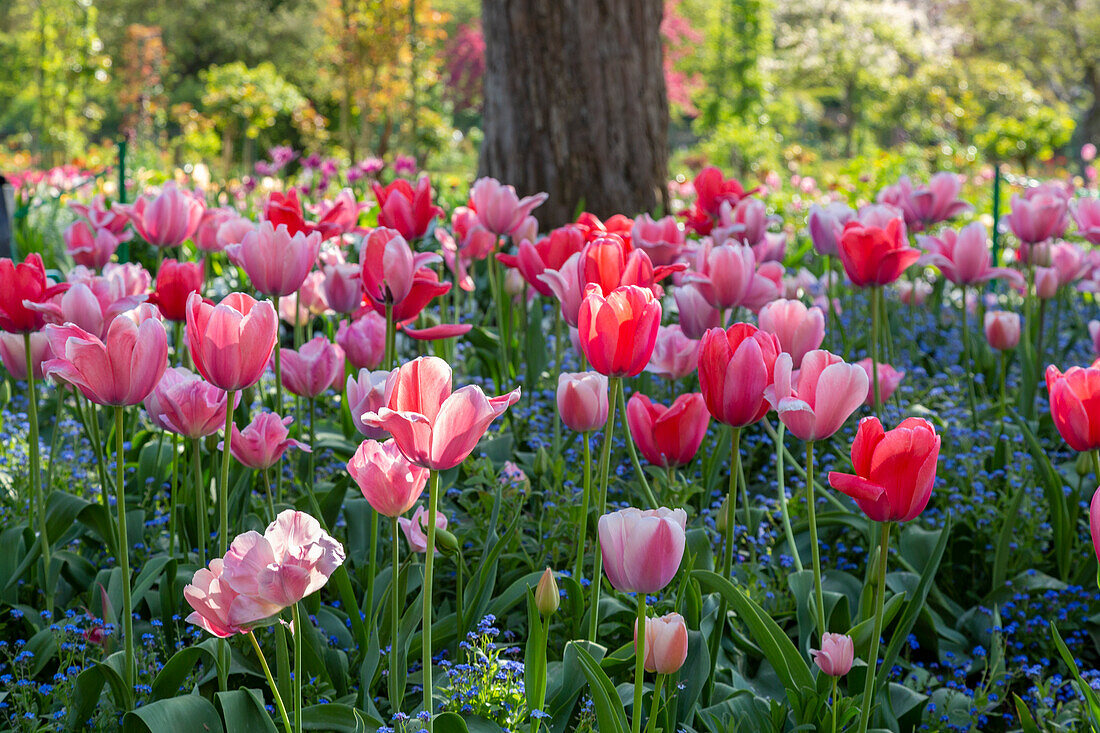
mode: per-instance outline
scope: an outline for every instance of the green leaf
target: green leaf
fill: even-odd
[[[174,654],[164,665],[152,683],[152,699],[157,700],[177,695],[197,663],[201,660],[205,661],[209,669],[215,669],[217,659],[208,649],[201,645],[197,645],[184,648]]]
[[[564,650],[562,662],[552,670],[548,667],[548,677],[560,678],[560,683],[553,686],[556,691],[548,705],[551,716],[550,728],[553,733],[564,733],[584,684],[584,678],[578,651],[586,650],[589,656],[598,662],[606,652],[605,648],[593,642],[581,640],[567,643]]]
[[[468,727],[465,721],[458,715],[452,712],[445,712],[434,717],[433,722],[433,730],[437,733],[469,733]]]
[[[529,586],[527,594],[528,637],[525,648],[524,669],[525,694],[529,710],[544,710],[547,680],[546,659],[547,631],[536,603],[533,591]]]
[[[349,705],[334,703],[327,703],[303,708],[303,729],[310,730],[328,731],[332,733],[365,733],[369,730],[374,730],[382,725],[381,721],[371,719]]]
[[[597,729],[603,733],[627,733],[628,729],[625,711],[615,687],[607,676],[598,662],[583,648],[576,647],[578,660],[588,682],[597,717]]]
[[[251,733],[278,733],[277,729],[266,709],[262,693],[258,690],[243,688],[239,690],[216,693],[217,703],[221,710],[228,731],[247,731]]]
[[[1051,633],[1060,656],[1072,674],[1074,685],[1077,689],[1079,694],[1085,699],[1087,712],[1094,731],[1100,730],[1100,699],[1090,685],[1083,680],[1073,655],[1065,644],[1055,624],[1050,623]]]
[[[1071,560],[1077,540],[1076,529],[1071,522],[1062,480],[1053,467],[1047,454],[1027,422],[1014,410],[1008,411],[1022,432],[1027,448],[1033,459],[1048,508],[1053,535],[1053,541],[1059,577],[1065,580],[1071,570]]]
[[[1020,720],[1021,729],[1022,733],[1041,733],[1041,731],[1023,700],[1017,695],[1013,693],[1013,698],[1015,709]]]
[[[224,730],[221,720],[213,704],[208,700],[197,695],[184,695],[154,702],[126,714],[123,720],[123,733],[208,733]]]
[[[1026,492],[1027,484],[1023,482],[1016,491],[1007,511],[1003,515],[1003,522],[996,546],[990,591],[995,592],[1004,586],[1010,552],[1010,546],[1015,539],[1014,531],[1019,513],[1019,509]]]

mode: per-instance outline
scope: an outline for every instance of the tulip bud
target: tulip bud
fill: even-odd
[[[824,674],[834,677],[844,676],[849,672],[854,662],[854,642],[851,636],[833,633],[824,633],[822,641],[822,646],[820,650],[813,649],[809,650],[814,661]]]
[[[729,511],[729,505],[728,496],[723,499],[722,504],[715,515],[715,524],[718,532],[724,532],[727,525],[727,519]]]
[[[436,527],[436,545],[439,550],[449,554],[458,551],[459,545],[456,538],[452,533],[445,529]]]
[[[560,601],[559,590],[554,577],[553,573],[550,568],[546,568],[537,585],[535,592],[535,599],[536,605],[540,613],[544,617],[548,617],[554,614],[560,605]]]

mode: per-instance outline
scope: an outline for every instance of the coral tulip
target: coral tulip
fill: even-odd
[[[688,633],[684,617],[677,613],[671,613],[655,618],[645,618],[645,652],[644,667],[646,671],[659,674],[675,674],[683,665],[686,660],[688,649]],[[635,621],[634,628],[635,646],[637,643],[637,621]]]
[[[207,380],[224,390],[239,390],[255,384],[263,374],[276,342],[278,323],[274,308],[268,301],[257,301],[244,293],[231,293],[216,306],[206,303],[198,293],[192,293],[187,302],[186,322],[189,351],[197,369]]]
[[[648,462],[658,466],[680,466],[688,464],[695,456],[706,433],[711,418],[701,393],[682,394],[668,407],[652,401],[644,394],[634,393],[627,402],[626,414],[631,436]]]
[[[40,254],[32,253],[22,263],[16,264],[9,258],[0,258],[0,330],[12,333],[25,333],[40,330],[45,323],[42,313],[26,305],[45,303],[69,288],[69,284],[65,283],[55,285],[47,278]]]
[[[661,306],[649,289],[631,285],[617,288],[605,297],[599,291],[597,286],[589,284],[589,290],[581,305],[578,316],[578,331],[581,348],[594,370],[609,376],[636,376],[648,364],[654,348],[661,319]]]
[[[686,513],[681,509],[660,508],[644,511],[632,507],[606,514],[599,519],[598,530],[604,570],[612,586],[621,592],[651,594],[660,591],[672,580],[680,566],[685,546]]]

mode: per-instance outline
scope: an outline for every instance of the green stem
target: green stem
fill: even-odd
[[[177,498],[179,478],[178,469],[179,435],[173,432],[172,441],[172,477],[170,489],[170,504],[168,536],[170,555],[175,556],[177,552]]]
[[[31,338],[30,331],[23,334],[28,388],[28,401],[30,465],[32,496],[32,505],[37,516],[43,567],[42,585],[46,595],[48,609],[52,614],[53,598],[52,585],[50,581],[51,553],[51,544],[49,539],[46,518],[46,503],[41,481],[39,432],[37,403],[38,396],[34,377]],[[59,426],[55,424],[54,433]]]
[[[399,543],[398,539],[399,525],[396,517],[391,517],[392,541],[392,566],[390,596],[391,604],[390,653],[389,658],[390,666],[388,678],[389,698],[391,711],[395,713],[400,711],[403,700],[403,689],[399,689],[397,669],[400,645],[399,630],[399,623],[403,599],[398,595],[400,567],[399,562]]]
[[[276,705],[281,717],[285,729],[287,733],[292,733],[293,730],[281,695],[279,689],[274,680],[268,664],[264,655],[252,631],[248,631],[247,635],[251,642],[265,675],[270,688],[274,696]]]
[[[859,733],[867,733],[872,708],[878,657],[879,640],[882,632],[885,585],[889,545],[889,538],[891,522],[881,523],[881,535],[879,551],[879,564],[877,582],[875,606],[875,612],[870,651],[868,658],[860,721],[858,729]]]
[[[375,578],[377,571],[377,550],[379,530],[379,516],[378,512],[371,509],[371,534],[369,546],[368,571],[367,586],[366,590],[367,596],[367,609],[368,613],[373,619]]]
[[[219,546],[220,554],[224,556],[227,552],[229,527],[228,522],[228,487],[233,419],[233,407],[235,395],[235,390],[227,390],[226,401],[226,414],[223,451],[219,484]]]
[[[309,424],[309,440],[310,450],[308,458],[308,487],[311,495],[315,495],[315,457],[316,453],[315,438],[315,398],[311,397],[307,400]]]
[[[1090,452],[1094,472],[1094,476],[1097,482],[1100,482],[1100,450],[1094,450]]]
[[[660,505],[653,493],[645,473],[642,469],[637,455],[637,451],[631,434],[628,421],[624,419],[624,431],[626,435],[626,443],[633,468],[640,481],[646,501],[648,501],[650,506],[656,510]],[[622,379],[618,379],[618,383],[620,399],[625,415],[626,403],[626,399]]]
[[[657,716],[659,709],[659,703],[664,683],[667,675],[661,674],[657,674],[654,692],[652,698],[651,709],[646,728],[646,733],[651,733],[655,732]]]
[[[206,556],[206,548],[209,537],[207,526],[208,515],[206,497],[207,499],[206,489],[203,483],[200,456],[200,441],[196,438],[192,443],[192,466],[196,498],[197,532],[197,546],[200,566],[205,567],[207,563]]]
[[[425,556],[423,595],[422,665],[423,685],[423,709],[428,713],[427,728],[430,733],[433,729],[431,717],[433,713],[432,646],[432,597],[436,528],[437,506],[440,478],[437,470],[430,470],[429,487],[427,541]]]
[[[727,579],[731,576],[732,566],[736,516],[738,467],[740,463],[740,445],[741,427],[733,427],[731,437],[731,461],[726,510],[726,523],[723,546],[722,577]]]
[[[394,367],[396,345],[395,326],[392,303],[387,302],[385,308],[386,326],[384,368],[391,371]]]
[[[112,488],[106,465],[105,446],[100,433],[99,420],[94,403],[88,400],[89,416],[86,422],[86,426],[97,461],[97,467],[100,478],[101,488],[100,495],[103,508],[110,511],[108,495]],[[82,398],[79,390],[74,390],[74,395],[79,406]]]
[[[1003,425],[1006,414],[1007,407],[1006,392],[1007,370],[1007,357],[1005,351],[1001,351],[999,356],[1000,364],[1000,420],[1003,430]]]
[[[837,701],[838,679],[837,677],[832,677],[832,690],[830,698],[831,702],[830,704],[832,715],[832,733],[836,733],[837,723]]]
[[[784,458],[785,454],[783,443],[785,432],[785,425],[780,422],[778,429],[778,441],[776,445],[776,459],[778,486],[778,500],[780,505],[782,522],[788,545],[791,552],[796,570],[800,572],[804,569],[794,538],[790,517],[789,507],[786,495],[785,486]]]
[[[283,410],[283,387],[281,373],[281,350],[278,338],[273,350],[274,356],[275,383],[276,389],[276,407],[275,412],[281,417],[284,415]],[[279,502],[283,501],[283,477],[281,471],[276,471],[276,490]],[[277,295],[272,295],[272,302],[275,309],[277,326],[276,330],[278,334],[278,323],[281,296]]]
[[[872,384],[873,406],[876,416],[881,416],[881,402],[878,375],[878,364],[880,360],[879,345],[880,318],[878,288],[871,289],[872,335]]]
[[[583,445],[584,465],[583,487],[581,504],[580,529],[577,538],[577,551],[574,566],[574,576],[579,584],[583,580],[584,554],[587,535],[587,528],[591,488],[591,457],[590,436],[587,431],[582,433],[581,437]]]
[[[646,636],[646,597],[644,592],[637,592],[636,643],[634,686],[634,696],[632,712],[632,733],[640,733],[641,725],[644,689],[644,667]]]
[[[806,441],[806,475],[808,520],[809,524],[815,595],[817,624],[819,636],[823,641],[823,635],[827,632],[824,608],[819,545],[816,518],[816,499],[813,487],[814,457],[814,441]]]
[[[531,720],[530,733],[538,733],[541,729],[541,719],[533,715],[534,711],[544,711],[546,692],[545,677],[542,683],[536,690],[527,690]],[[549,618],[544,620],[540,614],[534,622],[540,625],[541,647],[536,650],[538,664],[544,669],[546,665],[549,624]]]
[[[54,415],[55,427],[51,434],[49,461],[46,471],[46,476],[44,486],[44,492],[48,496],[52,489],[53,485],[54,468],[58,454],[58,444],[61,432],[60,427],[63,402],[67,392],[64,388],[60,388],[55,389],[56,394]]]
[[[129,546],[127,537],[125,488],[124,481],[124,436],[123,432],[124,420],[124,406],[116,405],[115,411],[116,457],[116,499],[118,515],[119,559],[122,577],[123,599],[123,625],[125,657],[122,661],[124,667],[123,672],[128,708],[131,704],[134,687],[136,659],[134,655],[133,625],[130,571],[128,554]]]
[[[609,405],[607,422],[605,426],[604,437],[598,469],[600,480],[597,505],[599,518],[605,513],[609,473],[610,456],[616,416],[618,391],[617,384],[619,378],[612,376],[609,380]],[[588,639],[594,641],[597,633],[602,579],[602,556],[598,531],[595,537],[593,575],[591,581],[592,594],[590,608],[589,632]]]
[[[261,469],[260,473],[261,473],[268,503],[271,521],[274,521],[277,516],[276,508],[273,497],[269,474],[267,469]]]
[[[303,723],[302,719],[303,705],[303,681],[302,677],[303,637],[304,631],[302,627],[302,615],[300,611],[300,603],[296,603],[291,606],[293,625],[294,652],[295,656],[294,663],[294,682],[293,689],[295,714],[294,718],[295,732],[301,733]]]
[[[976,432],[978,427],[978,417],[974,384],[972,349],[971,344],[966,300],[967,290],[963,285],[962,292],[961,314],[962,328],[962,338],[964,349],[964,358],[966,370],[967,396],[970,410],[972,427]]]

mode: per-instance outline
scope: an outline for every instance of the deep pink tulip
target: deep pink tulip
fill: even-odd
[[[26,306],[43,314],[47,323],[76,325],[91,334],[102,339],[105,335],[110,324],[118,315],[136,307],[145,300],[145,296],[122,296],[118,285],[104,277],[93,277],[73,282],[68,290],[51,298],[48,302],[38,303],[26,302]]]
[[[69,201],[68,205],[76,214],[84,219],[96,230],[106,229],[120,241],[128,241],[133,235],[126,230],[129,219],[124,210],[117,204],[107,206],[104,194],[97,194],[91,204],[86,205],[75,201]]]
[[[16,334],[0,332],[0,361],[14,380],[26,380],[27,376],[26,356],[24,338],[22,334]],[[43,376],[43,362],[53,357],[46,332],[39,331],[31,333],[31,358],[33,374],[36,380],[41,380]]]
[[[832,677],[842,677],[849,672],[854,662],[854,642],[851,636],[835,633],[825,632],[822,636],[822,645],[820,650],[814,649],[809,650],[815,663],[821,670],[825,674]]]
[[[466,386],[452,392],[452,370],[445,361],[436,357],[420,357],[401,366],[389,378],[386,389],[386,406],[362,417],[366,425],[387,430],[410,462],[435,470],[445,470],[458,465],[468,457],[491,423],[520,398],[520,389],[498,397],[488,398],[479,386]]]
[[[609,376],[634,376],[641,372],[648,363],[653,351],[661,318],[661,306],[649,289],[631,285],[617,288],[605,298],[595,285],[589,285],[589,291],[581,305],[578,317],[578,336],[583,352],[594,370]]]
[[[196,439],[212,435],[224,427],[226,415],[227,393],[193,374],[188,370],[181,368],[168,368],[156,387],[144,400],[146,410],[155,424],[169,431],[189,439]],[[234,408],[240,403],[240,394],[236,393]]]
[[[877,364],[879,396],[882,403],[887,401],[897,389],[905,375],[905,371],[896,369],[891,365],[881,362]],[[868,380],[867,396],[863,404],[869,406],[874,405],[873,378],[874,366],[870,358],[865,358],[856,363],[866,373]]]
[[[837,256],[839,252],[839,241],[846,223],[855,218],[857,212],[842,202],[831,202],[823,206],[816,204],[812,205],[807,218],[807,227],[815,251],[819,254],[829,256]]]
[[[696,254],[696,270],[687,274],[684,279],[685,283],[693,284],[713,307],[724,310],[741,305],[748,295],[756,269],[756,261],[752,248],[747,245],[729,243],[718,245],[706,243]]]
[[[411,551],[418,553],[426,553],[427,547],[427,529],[429,513],[423,506],[418,506],[411,519],[403,517],[398,517],[398,523],[409,545]],[[446,530],[449,522],[443,512],[437,512],[436,519],[436,530]],[[438,538],[436,544],[438,553]]]
[[[227,246],[225,252],[231,261],[245,270],[257,291],[270,296],[287,296],[296,292],[301,286],[317,259],[322,241],[321,235],[317,232],[307,235],[303,232],[291,235],[284,224],[275,229],[270,221],[264,221],[246,235],[241,243]]]
[[[526,282],[540,294],[546,297],[554,297],[554,292],[540,276],[547,270],[560,270],[571,256],[580,252],[585,243],[585,233],[579,226],[567,225],[551,231],[549,235],[541,238],[534,244],[529,240],[520,240],[516,256],[498,252],[497,259],[507,266],[517,268]]]
[[[75,386],[90,400],[101,405],[133,405],[142,402],[157,384],[167,365],[167,335],[162,324],[156,319],[145,320],[139,325],[127,318],[115,318],[111,323],[103,340],[74,325],[46,327],[54,357],[42,365],[45,376],[55,377]]]
[[[685,336],[692,339],[701,339],[708,329],[721,326],[722,312],[711,305],[701,291],[696,286],[689,284],[679,286],[675,289],[673,295],[676,306],[679,324]]]
[[[440,260],[440,255],[433,253],[414,253],[405,238],[395,229],[377,228],[364,240],[360,253],[362,286],[367,297],[377,304],[395,304],[403,302],[410,294],[413,288],[415,275],[421,267]]]
[[[255,616],[254,602],[246,598],[241,598],[223,579],[224,563],[222,558],[215,558],[210,563],[208,568],[200,568],[183,591],[184,598],[194,611],[186,617],[186,621],[202,628],[216,637],[224,638],[249,631],[251,624],[233,623],[230,619],[236,617]],[[274,615],[278,609],[273,609],[269,615]],[[260,620],[266,616],[259,616]]]
[[[941,172],[932,176],[927,186],[921,187],[914,187],[908,176],[903,175],[895,185],[884,187],[878,197],[879,202],[897,206],[903,213],[907,227],[913,231],[920,231],[938,222],[946,221],[972,209],[970,205],[958,198],[962,185],[962,179],[956,174],[949,172]]]
[[[855,474],[829,472],[830,486],[853,498],[865,514],[874,521],[910,521],[921,513],[929,501],[935,479],[941,440],[930,422],[920,418],[908,418],[887,433],[876,416],[861,420],[850,452]]]
[[[674,216],[668,215],[656,221],[646,212],[636,218],[631,233],[631,239],[633,246],[645,252],[655,266],[670,265],[677,261],[686,241],[686,234]]]
[[[644,511],[632,507],[606,514],[598,520],[598,530],[604,570],[612,586],[621,592],[654,594],[667,586],[679,569],[685,546],[686,513],[681,509],[660,508]]]
[[[545,268],[536,278],[558,299],[563,320],[572,327],[577,327],[580,307],[584,295],[583,262],[579,251],[567,258],[560,268],[556,269]]]
[[[1068,199],[1064,191],[1049,186],[1041,186],[1029,190],[1022,196],[1018,194],[1012,196],[1010,205],[1012,209],[1004,218],[1012,232],[1024,245],[1032,245],[1062,236],[1068,225]]]
[[[520,199],[512,185],[503,185],[494,178],[484,177],[475,181],[470,192],[470,205],[477,213],[477,217],[486,229],[498,235],[513,235],[535,208],[542,204],[549,196],[546,192],[540,193]]]
[[[659,327],[655,347],[645,371],[672,380],[682,379],[697,369],[700,341],[686,337],[680,326],[675,325]]]
[[[324,335],[318,335],[301,346],[297,351],[285,348],[280,349],[283,385],[293,394],[308,398],[316,398],[331,386],[334,381],[342,377],[344,368],[344,357]]]
[[[753,246],[763,241],[767,224],[766,205],[762,200],[754,197],[745,197],[733,205],[725,201],[719,208],[718,221],[711,232],[715,244],[733,243]]]
[[[66,250],[76,263],[99,271],[108,263],[120,244],[120,239],[107,229],[93,229],[85,221],[77,221],[65,229],[63,236],[66,246]]]
[[[605,427],[609,408],[608,399],[608,378],[604,375],[594,371],[574,373],[563,372],[559,374],[556,396],[559,413],[563,422],[569,429],[579,432],[587,432]]]
[[[169,181],[156,196],[146,195],[141,197],[127,209],[128,216],[142,239],[156,247],[176,247],[193,236],[200,222],[205,206],[197,196],[179,189],[174,182]]]
[[[340,263],[338,264],[327,264],[323,267],[324,279],[323,286],[326,299],[330,308],[337,313],[344,314],[351,313],[358,309],[362,302],[362,292],[360,278],[360,268],[358,264],[350,263]]]
[[[261,535],[253,530],[236,536],[225,556],[222,580],[241,596],[254,602],[251,608],[240,608],[240,613],[230,613],[230,622],[239,625],[258,622],[294,604],[321,589],[335,570],[344,563],[345,556],[344,547],[321,528],[317,520],[306,513],[287,509],[280,513]]]
[[[988,342],[992,348],[1003,351],[1015,349],[1020,340],[1021,322],[1019,314],[1006,311],[987,311],[984,320],[984,331]]]
[[[686,660],[689,642],[688,632],[684,618],[679,613],[670,613],[663,616],[645,619],[645,652],[644,667],[646,671],[659,674],[674,674],[680,670]],[[637,642],[637,619],[634,621],[634,637],[635,649]]]
[[[241,464],[253,469],[264,470],[274,465],[280,460],[287,449],[294,448],[311,453],[310,447],[296,440],[288,438],[289,433],[287,426],[294,421],[291,416],[281,417],[275,413],[263,412],[257,414],[243,431],[234,423],[232,427],[233,436],[230,447],[231,454]],[[223,450],[221,442],[217,449]]]
[[[814,350],[807,353],[798,372],[794,374],[790,354],[781,353],[775,363],[773,386],[766,390],[767,399],[791,434],[805,441],[815,441],[831,437],[864,401],[868,392],[869,377],[860,366],[846,363],[839,357],[823,350]]]
[[[47,278],[41,256],[37,253],[31,253],[23,262],[16,264],[9,258],[0,258],[0,330],[12,333],[22,333],[40,330],[45,323],[42,313],[29,306],[50,301],[56,295],[70,288],[68,283],[54,284]]]
[[[680,466],[688,464],[695,456],[705,436],[710,420],[705,401],[700,393],[681,394],[669,407],[652,401],[644,394],[636,392],[628,400],[626,408],[627,421],[632,438],[647,461],[654,466]]]
[[[357,375],[348,375],[346,382],[347,403],[352,416],[353,423],[360,434],[369,439],[382,440],[389,436],[388,431],[367,425],[363,420],[364,415],[376,412],[386,405],[385,397],[386,385],[392,372],[385,370],[372,371],[366,368],[361,368]]]
[[[1100,449],[1100,367],[1072,367],[1063,374],[1055,365],[1049,365],[1046,371],[1045,376],[1049,397],[1050,413],[1056,428],[1067,444],[1075,451],[1082,452]]]
[[[1003,278],[1014,283],[1023,281],[1018,271],[992,266],[992,255],[985,226],[980,222],[973,222],[957,231],[946,228],[936,236],[918,236],[922,246],[928,253],[922,260],[938,268],[948,280],[958,285],[967,285],[984,282],[997,278]]]
[[[157,427],[163,430],[170,430],[169,425],[162,418],[166,411],[164,396],[166,392],[186,382],[201,379],[188,369],[181,367],[167,367],[162,375],[156,386],[143,401],[144,408],[151,422]]]
[[[711,415],[720,422],[736,427],[743,427],[759,421],[769,409],[764,392],[772,384],[775,365],[781,346],[775,336],[746,323],[736,323],[727,330],[719,328],[709,329],[702,339],[698,368],[701,390]]]
[[[1082,196],[1074,201],[1071,206],[1071,211],[1077,227],[1078,233],[1087,241],[1094,245],[1100,245],[1100,199],[1092,196]]]
[[[776,336],[782,351],[790,354],[795,369],[799,368],[806,353],[819,347],[824,339],[825,324],[823,311],[816,306],[808,308],[801,300],[775,300],[764,306],[758,314],[758,324],[760,329]]]
[[[361,210],[368,207],[369,203],[360,203],[351,189],[343,188],[333,200],[325,199],[319,202],[315,209],[318,218],[317,222],[313,225],[313,229],[321,234],[325,241],[355,231]]]
[[[452,227],[457,250],[466,261],[482,260],[489,256],[497,246],[498,236],[481,224],[476,211],[465,206],[458,206],[452,213]],[[441,231],[442,227],[436,230]]]
[[[386,319],[372,310],[348,324],[343,320],[337,330],[336,341],[343,349],[350,363],[357,369],[376,369],[381,363],[385,355]]]
[[[443,210],[432,203],[433,191],[428,176],[421,176],[417,183],[415,191],[408,181],[401,179],[396,180],[384,187],[377,183],[371,185],[379,206],[378,221],[380,226],[395,229],[407,240],[414,240],[424,236],[433,219],[442,215]]]
[[[189,350],[196,367],[206,380],[225,390],[239,390],[255,384],[263,374],[276,342],[278,323],[274,309],[268,301],[257,301],[244,293],[231,293],[216,306],[206,303],[198,293],[193,293],[187,303],[186,326]]]
[[[348,471],[373,509],[383,516],[398,517],[416,505],[426,485],[430,473],[428,469],[410,463],[401,452],[391,438],[384,443],[373,440],[363,440],[347,465]]]

